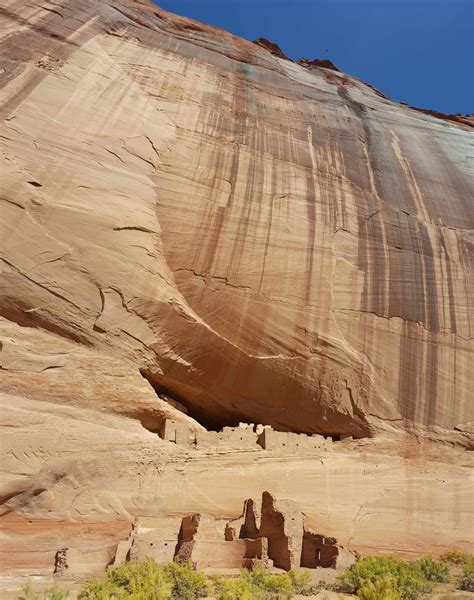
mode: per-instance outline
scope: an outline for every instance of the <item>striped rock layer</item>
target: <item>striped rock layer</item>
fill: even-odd
[[[69,523],[76,519],[128,517],[141,511],[132,474],[114,506],[115,478],[142,467],[147,493],[155,498],[161,456],[169,452],[156,437],[164,417],[185,420],[194,429],[230,427],[241,421],[267,424],[277,430],[379,440],[419,437],[467,446],[473,420],[473,135],[469,119],[447,120],[392,102],[370,86],[339,71],[307,61],[298,64],[262,45],[169,13],[140,0],[2,0],[0,8],[0,239],[2,266],[0,297],[2,364],[0,378],[5,414],[5,503],[7,515],[48,515]],[[462,472],[455,473],[449,497],[433,495],[430,485],[415,494],[416,465],[392,467],[404,483],[392,514],[401,520],[426,503],[407,506],[405,495],[422,494],[437,506],[440,531],[427,517],[414,518],[412,540],[447,533],[446,546],[467,534],[455,515],[470,509]],[[240,494],[225,490],[218,507],[204,500],[191,510],[212,509],[226,515],[258,490],[257,480]],[[367,500],[363,495],[348,508],[332,501],[338,522],[323,533],[344,530]],[[388,515],[369,513],[376,521],[361,546],[374,549]],[[311,510],[312,495],[293,482],[302,510]],[[408,538],[394,526],[392,541],[403,548]],[[155,475],[146,475],[151,460],[157,460]],[[455,469],[446,463],[446,478]],[[281,481],[273,471],[269,481]]]

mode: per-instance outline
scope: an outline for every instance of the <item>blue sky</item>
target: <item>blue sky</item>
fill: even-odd
[[[416,106],[438,110],[447,113],[474,113],[474,0],[158,0],[157,4],[167,10],[217,26],[250,40],[263,37],[276,42],[292,58],[329,58],[344,71],[374,85],[394,100],[407,102]]]

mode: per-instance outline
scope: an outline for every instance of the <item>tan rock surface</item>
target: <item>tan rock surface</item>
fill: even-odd
[[[244,40],[132,0],[47,0],[39,6],[24,0],[2,0],[0,7],[0,178],[2,451],[3,563],[9,571],[50,573],[57,550],[67,544],[99,570],[114,558],[118,540],[126,540],[135,517],[174,517],[199,512],[237,518],[243,501],[265,490],[296,501],[322,532],[363,551],[422,552],[474,544],[471,454],[460,449],[472,444],[473,411],[472,322],[473,134],[468,125],[439,119],[390,102],[362,82],[336,71],[292,63]],[[196,430],[248,421],[290,431],[376,438],[294,456],[260,450],[211,452],[186,450],[156,437],[165,417],[186,420]]]

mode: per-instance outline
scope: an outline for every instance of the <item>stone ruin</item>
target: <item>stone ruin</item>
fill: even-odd
[[[55,555],[54,568],[53,573],[57,576],[63,576],[69,567],[67,560],[67,556],[68,548],[64,547],[58,550]]]
[[[319,567],[348,568],[354,561],[354,555],[339,545],[335,539],[312,531],[305,525],[303,515],[296,505],[288,500],[277,500],[268,492],[263,492],[260,511],[253,499],[245,500],[242,517],[229,521],[221,520],[209,515],[195,514],[179,518],[157,518],[141,517],[134,526],[128,539],[118,543],[115,559],[112,564],[116,565],[128,561],[139,561],[151,556],[159,563],[172,561],[192,563],[199,570],[213,569],[268,568],[275,567],[286,570],[296,567],[315,568]]]
[[[158,434],[162,439],[191,449],[204,450],[212,452],[235,450],[243,451],[261,449],[273,451],[283,450],[287,453],[307,452],[327,449],[334,441],[353,440],[352,436],[342,434],[337,436],[325,436],[318,434],[309,435],[290,432],[283,432],[277,431],[266,425],[241,423],[236,427],[225,427],[220,431],[194,431],[187,422],[173,419],[165,419]]]

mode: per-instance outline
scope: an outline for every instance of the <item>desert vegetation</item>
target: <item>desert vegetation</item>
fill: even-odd
[[[442,555],[437,559],[429,556],[413,561],[406,561],[393,556],[362,557],[353,566],[342,573],[335,584],[315,583],[309,570],[293,569],[286,573],[276,573],[261,569],[243,570],[239,577],[208,576],[193,569],[191,565],[171,563],[159,565],[150,559],[140,563],[130,563],[109,569],[105,577],[86,582],[78,596],[78,600],[196,600],[200,598],[212,598],[216,600],[288,600],[297,595],[310,597],[325,589],[330,589],[341,594],[352,595],[363,600],[416,600],[423,597],[428,597],[442,585],[474,593],[474,555],[453,550]],[[65,600],[72,597],[56,585],[41,593],[36,593],[30,584],[26,584],[19,598],[26,600]]]
[[[408,562],[392,556],[380,556],[363,558],[355,563],[350,569],[343,573],[340,579],[340,588],[345,591],[356,595],[364,600],[415,600],[423,595],[429,594],[433,589],[435,583],[447,583],[450,579],[449,567],[444,562],[427,557],[412,562]]]
[[[445,553],[440,556],[440,559],[444,562],[448,564],[454,565],[461,569],[461,573],[458,579],[458,589],[469,592],[474,592],[474,555],[454,550]]]

